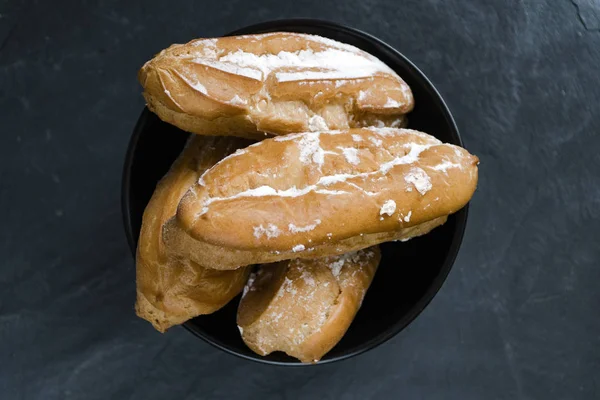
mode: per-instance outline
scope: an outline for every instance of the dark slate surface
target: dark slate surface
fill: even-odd
[[[346,2],[269,0],[201,2],[139,1],[0,1],[0,208],[3,212],[0,245],[0,393],[1,399],[44,399],[307,398],[508,399],[600,399],[600,178],[600,3],[596,0],[511,1],[369,0]],[[347,361],[317,368],[291,369],[262,366],[220,352],[177,327],[163,336],[133,315],[134,267],[122,230],[119,203],[121,165],[130,133],[143,104],[135,76],[137,68],[155,52],[174,42],[215,35],[268,19],[299,16],[326,18],[366,30],[395,46],[426,72],[448,101],[469,149],[481,158],[480,186],[473,201],[468,231],[457,263],[441,291],[428,308],[407,330],[376,350]]]

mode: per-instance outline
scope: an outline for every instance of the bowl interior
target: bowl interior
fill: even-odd
[[[381,247],[383,256],[379,269],[356,318],[343,339],[319,363],[325,363],[343,359],[360,353],[382,343],[402,330],[421,312],[438,291],[452,266],[459,248],[466,223],[467,208],[449,217],[447,223],[425,236],[406,242],[385,243]],[[362,32],[327,22],[311,20],[289,20],[269,22],[245,28],[231,34],[289,31],[316,34],[354,45],[374,55],[390,66],[411,86],[415,99],[415,109],[409,116],[409,127],[429,133],[445,142],[461,145],[461,141],[452,117],[440,96],[424,75],[405,58],[389,46]],[[141,226],[142,215],[158,181],[167,171],[182,149],[189,134],[163,122],[145,108],[140,117],[131,140],[126,158],[123,180],[123,211],[125,228],[130,247],[134,253]],[[296,360],[279,352],[265,357],[257,356],[246,347],[240,337],[235,320],[239,296],[216,313],[195,318],[184,324],[190,331],[221,349],[242,357],[262,362],[290,365],[299,365]]]

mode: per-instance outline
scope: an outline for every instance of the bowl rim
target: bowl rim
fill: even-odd
[[[461,209],[455,213],[456,223],[451,244],[439,272],[434,278],[423,295],[408,311],[404,316],[393,324],[389,329],[359,345],[353,350],[339,356],[325,359],[313,364],[308,364],[297,361],[278,361],[265,359],[258,355],[249,355],[238,352],[235,348],[221,342],[197,329],[189,320],[182,325],[196,337],[225,352],[243,359],[263,364],[292,367],[318,366],[348,359],[369,351],[385,343],[409,326],[425,309],[441,289],[455,262],[461,246],[467,224],[469,203]],[[454,119],[446,103],[437,89],[422,71],[400,52],[380,39],[364,31],[331,21],[307,18],[294,18],[265,21],[240,28],[224,35],[229,36],[248,34],[256,34],[279,31],[295,32],[294,28],[320,28],[326,30],[342,32],[374,44],[380,49],[388,52],[395,58],[399,59],[421,79],[444,115],[451,135],[458,145],[465,147]],[[124,228],[128,244],[135,260],[137,246],[132,224],[132,218],[129,206],[131,197],[130,193],[131,173],[134,154],[145,125],[151,113],[148,108],[144,108],[137,121],[128,144],[122,173],[121,196],[121,206]]]

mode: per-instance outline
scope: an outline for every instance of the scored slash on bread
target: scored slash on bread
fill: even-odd
[[[198,179],[201,174],[218,161],[238,148],[246,146],[252,142],[238,138],[193,136],[166,175],[158,184],[144,212],[136,256],[136,283],[137,297],[135,309],[138,316],[151,322],[156,329],[163,332],[170,327],[202,314],[209,314],[221,308],[242,290],[249,272],[249,268],[242,268],[232,271],[220,271],[206,268],[190,259],[174,255],[162,240],[162,228],[166,221],[175,215],[177,206],[182,196]]]
[[[413,130],[386,128],[364,128],[347,130],[297,134],[265,140],[238,151],[209,169],[181,200],[177,214],[180,227],[197,241],[227,249],[263,253],[296,255],[288,258],[324,256],[337,253],[328,251],[344,241],[358,241],[363,248],[379,243],[377,234],[389,239],[403,230],[444,217],[459,210],[469,201],[476,187],[478,159],[459,147],[443,143],[429,135]]]
[[[414,105],[413,95],[408,85],[389,67],[373,56],[353,46],[317,36],[297,33],[279,33],[194,40],[186,44],[173,45],[161,52],[141,68],[138,75],[148,107],[162,119],[186,131],[206,135],[230,135],[254,138],[264,137],[265,133],[277,135],[298,132],[369,126],[404,127],[406,122],[405,114],[411,111]]]
[[[237,322],[243,341],[255,352],[263,356],[276,351],[281,351],[306,363],[317,362],[339,342],[351,324],[371,283],[381,258],[379,248],[375,246],[364,250],[343,255],[310,260],[297,259],[259,266],[257,273],[252,273],[244,290],[237,314]]]

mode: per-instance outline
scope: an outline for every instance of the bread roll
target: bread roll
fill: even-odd
[[[298,259],[260,266],[256,273],[252,274],[246,286],[238,309],[237,322],[242,338],[251,350],[263,356],[275,351],[281,351],[306,363],[317,362],[340,341],[352,322],[362,302],[364,296],[372,280],[380,260],[380,253],[377,247],[371,248],[339,256],[309,260]]]
[[[161,52],[141,68],[139,75],[148,107],[163,120],[189,132],[205,135],[220,135],[225,134],[253,138],[264,137],[265,132],[276,135],[294,132],[315,131],[374,125],[402,127],[405,122],[404,114],[413,109],[413,95],[407,84],[393,71],[378,59],[356,47],[313,35],[282,32],[266,34],[194,40],[186,44],[173,45]]]
[[[177,212],[178,226],[196,240],[226,250],[246,251],[250,254],[270,253],[287,258],[320,257],[360,249],[385,241],[413,237],[408,228],[422,233],[421,224],[432,223],[436,226],[444,222],[446,216],[459,210],[470,200],[476,187],[478,159],[459,147],[442,143],[433,137],[413,130],[383,128],[367,128],[342,131],[297,134],[265,140],[235,153],[206,172],[182,199]],[[197,257],[203,260],[207,255],[196,245]],[[234,266],[210,266],[217,268],[228,268],[247,264],[239,263]],[[252,257],[248,257],[249,264],[257,260]]]
[[[204,268],[190,260],[170,253],[161,238],[161,230],[165,222],[175,215],[177,205],[183,195],[205,170],[236,149],[251,143],[241,139],[194,136],[164,178],[159,182],[153,195],[144,212],[136,259],[137,294],[136,309],[137,315],[151,322],[156,329],[163,332],[170,327],[202,314],[209,314],[221,308],[242,290],[249,272],[249,268],[241,268],[234,271],[218,271]]]

